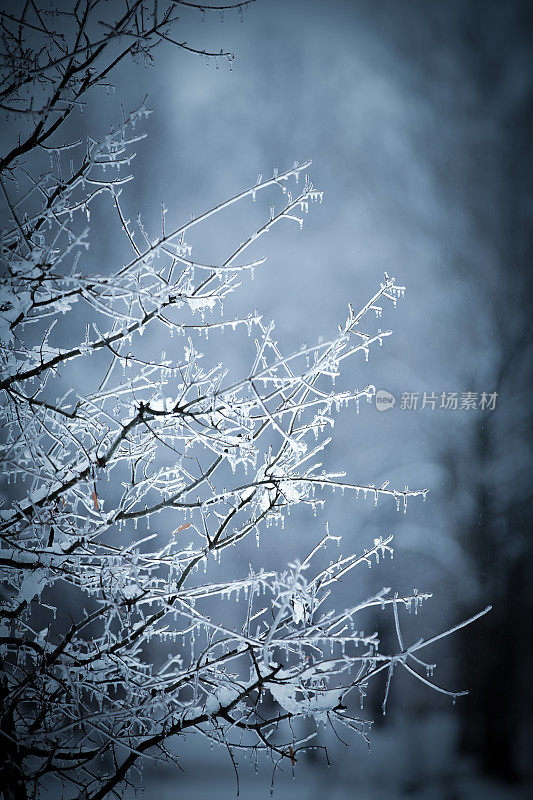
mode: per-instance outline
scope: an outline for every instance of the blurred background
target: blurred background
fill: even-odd
[[[438,683],[471,692],[456,704],[399,674],[393,683],[386,717],[381,710],[385,682],[370,686],[365,713],[375,721],[370,752],[362,739],[346,746],[322,728],[318,739],[329,747],[331,769],[320,756],[297,761],[295,775],[277,772],[274,793],[279,798],[494,798],[526,798],[533,781],[532,615],[533,531],[530,523],[532,448],[532,244],[529,226],[533,197],[531,143],[533,5],[520,1],[336,0],[258,0],[244,10],[221,14],[184,8],[178,38],[199,49],[234,51],[235,61],[206,59],[171,48],[159,48],[154,68],[128,64],[115,77],[116,92],[94,94],[79,125],[98,136],[120,117],[120,101],[129,110],[149,95],[148,138],[137,146],[135,179],[126,192],[133,219],[139,210],[148,228],[157,229],[161,201],[168,207],[167,225],[200,212],[253,184],[258,176],[312,157],[311,178],[325,194],[323,205],[311,207],[302,232],[287,223],[262,240],[258,254],[269,258],[225,309],[246,313],[255,308],[276,321],[277,339],[284,352],[332,333],[345,318],[348,302],[364,305],[386,271],[407,287],[406,300],[383,318],[395,333],[369,360],[350,363],[345,379],[351,387],[370,383],[395,395],[395,406],[383,413],[371,405],[341,413],[323,464],[328,469],[344,469],[351,480],[430,489],[426,503],[412,501],[405,516],[393,506],[333,496],[316,519],[306,510],[288,519],[285,532],[269,531],[259,551],[253,542],[239,550],[237,570],[283,565],[294,554],[304,555],[322,534],[326,519],[346,550],[361,551],[379,535],[395,533],[395,560],[349,578],[339,591],[338,604],[388,585],[396,591],[430,590],[434,597],[403,628],[407,643],[451,625],[492,603],[493,611],[476,624],[434,646]],[[145,770],[145,797],[234,798],[236,789],[230,757],[193,739],[179,746],[183,773]],[[267,210],[258,197],[192,238],[194,257],[222,259]],[[116,229],[107,227],[105,207],[94,215],[90,271],[101,269],[116,245]],[[250,343],[209,338],[208,356],[244,373],[249,363]],[[245,762],[240,766],[240,794],[244,799],[269,797],[272,765],[265,764],[257,778]],[[392,617],[381,611],[367,624],[394,648]],[[441,408],[441,393],[458,393],[458,408]],[[475,393],[476,408],[461,408],[461,395]],[[480,408],[482,393],[496,394],[494,407]],[[419,397],[415,408],[402,405],[403,393]],[[422,408],[424,392],[438,399]]]

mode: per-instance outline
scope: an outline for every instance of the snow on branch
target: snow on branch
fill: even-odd
[[[394,308],[406,290],[387,274],[357,312],[351,304],[345,321],[327,337],[287,353],[274,337],[274,326],[253,310],[229,319],[223,303],[266,259],[257,249],[266,233],[284,221],[300,225],[321,194],[308,178],[309,160],[263,179],[185,223],[169,227],[164,206],[158,231],[128,218],[124,204],[136,146],[145,136],[137,130],[149,112],[144,102],[101,139],[56,143],[55,134],[92,86],[100,85],[122,57],[141,53],[150,59],[157,41],[170,38],[178,7],[196,3],[126,3],[121,17],[102,22],[93,15],[110,11],[98,1],[77,3],[67,14],[71,39],[32,2],[17,19],[1,11],[3,32],[1,108],[32,121],[30,133],[0,160],[4,223],[0,240],[0,326],[2,457],[11,500],[0,509],[2,756],[7,781],[34,797],[50,775],[60,779],[70,796],[96,800],[125,789],[133,767],[146,757],[169,759],[168,739],[190,731],[255,759],[260,754],[294,765],[303,749],[318,746],[313,733],[299,739],[290,723],[299,716],[368,736],[369,723],[361,716],[365,687],[374,676],[387,672],[384,711],[394,670],[400,667],[437,692],[458,696],[432,681],[433,666],[419,658],[422,650],[456,629],[404,646],[399,615],[419,608],[432,595],[416,591],[401,597],[385,588],[340,610],[334,605],[336,585],[354,569],[392,556],[392,534],[376,538],[368,551],[323,559],[341,540],[328,532],[303,560],[225,581],[216,563],[233,557],[233,547],[252,536],[263,546],[271,525],[285,525],[292,506],[320,507],[337,488],[351,501],[392,502],[399,511],[427,490],[351,481],[342,473],[324,470],[321,459],[340,409],[372,402],[375,386],[341,390],[334,385],[349,357],[364,362],[392,333],[377,326],[387,307]],[[193,255],[188,233],[234,204],[252,202],[259,196],[273,202],[261,225],[216,264]],[[105,202],[129,251],[129,259],[110,260],[91,273],[84,268],[91,239],[91,207]],[[239,376],[208,358],[241,329],[254,339],[249,365]],[[362,615],[367,608],[393,608],[399,652],[384,654],[376,633],[364,633]],[[80,311],[92,321],[76,340]],[[213,347],[202,346],[210,333],[218,337]],[[25,47],[23,30],[35,45]]]

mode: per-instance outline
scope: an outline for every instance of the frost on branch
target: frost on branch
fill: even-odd
[[[392,333],[379,327],[382,312],[402,298],[405,289],[387,274],[359,312],[349,305],[346,321],[331,336],[286,354],[274,337],[274,327],[254,311],[228,319],[223,303],[265,260],[257,250],[265,233],[281,224],[301,224],[312,205],[323,200],[306,175],[311,162],[297,163],[182,224],[169,225],[172,213],[163,207],[157,232],[126,214],[124,201],[140,125],[148,112],[144,105],[127,115],[106,137],[56,145],[37,121],[35,138],[17,147],[0,162],[5,221],[1,239],[0,353],[2,361],[2,457],[11,500],[0,510],[2,755],[6,783],[33,797],[52,775],[64,784],[69,795],[94,800],[122,790],[144,757],[178,759],[170,739],[191,731],[256,760],[262,752],[276,766],[285,761],[294,766],[302,749],[317,747],[314,733],[299,739],[291,723],[300,716],[368,736],[362,706],[368,681],[382,672],[388,677],[384,711],[394,670],[402,668],[435,690],[456,697],[433,681],[433,666],[421,659],[423,649],[451,631],[404,646],[400,618],[403,610],[414,611],[431,595],[420,591],[401,597],[385,588],[341,611],[335,607],[335,584],[354,569],[393,555],[389,533],[361,553],[343,555],[329,531],[303,560],[219,582],[211,578],[216,561],[231,559],[236,545],[249,536],[266,545],[269,525],[285,525],[292,506],[318,507],[337,489],[351,496],[347,501],[391,502],[405,512],[410,497],[425,497],[425,490],[356,483],[322,468],[321,453],[328,444],[336,413],[372,400],[374,386],[348,390],[334,387],[347,358],[365,360]],[[193,230],[230,206],[264,196],[273,202],[261,225],[217,263],[205,263],[189,245]],[[105,202],[129,251],[129,258],[91,273],[84,269],[91,237],[91,207]],[[202,352],[208,334],[216,335],[215,352],[241,329],[251,335],[254,351],[247,371],[234,376]],[[394,655],[382,653],[377,633],[364,633],[361,612],[373,606],[393,608],[398,648]],[[30,172],[21,156],[36,148],[50,158],[46,169]],[[76,341],[78,315],[92,320]],[[82,383],[72,370],[82,364]]]

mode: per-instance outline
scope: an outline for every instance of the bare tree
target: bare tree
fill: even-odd
[[[2,784],[8,798],[36,797],[52,778],[89,800],[120,793],[143,758],[178,760],[169,740],[193,731],[227,747],[231,760],[241,750],[255,760],[263,750],[272,760],[274,772],[282,761],[294,764],[301,750],[316,747],[313,734],[298,737],[290,723],[302,716],[367,735],[368,724],[350,703],[376,674],[388,675],[383,710],[394,670],[401,667],[435,690],[456,697],[431,679],[433,666],[419,659],[422,650],[461,626],[405,646],[400,625],[400,608],[416,609],[429,593],[399,596],[384,588],[338,612],[328,598],[338,580],[356,567],[392,553],[391,534],[377,539],[361,555],[336,555],[324,565],[320,552],[340,540],[327,531],[305,557],[277,571],[252,570],[240,579],[209,580],[202,574],[251,534],[265,540],[265,526],[282,523],[293,505],[322,505],[324,492],[337,489],[374,500],[389,499],[405,511],[409,497],[425,497],[425,491],[349,483],[342,473],[325,473],[317,459],[329,440],[322,435],[341,406],[373,400],[374,386],[344,391],[332,386],[346,358],[367,355],[391,333],[375,326],[385,304],[395,305],[405,290],[387,275],[358,313],[352,307],[335,336],[285,355],[258,313],[227,319],[222,303],[263,260],[247,253],[282,220],[301,225],[310,204],[323,198],[306,176],[308,162],[272,176],[179,226],[168,227],[164,207],[157,235],[128,220],[121,198],[138,133],[133,129],[149,112],[143,104],[101,140],[58,141],[56,135],[91,87],[104,85],[115,66],[127,55],[151,55],[161,39],[195,50],[173,36],[177,8],[194,3],[124,2],[122,14],[98,0],[78,2],[73,11],[46,14],[31,0],[17,17],[2,11],[2,108],[17,119],[16,139],[0,162],[0,185],[7,215],[2,234],[1,328],[3,461],[11,496],[0,525],[2,587],[0,646],[2,665]],[[186,238],[193,229],[236,203],[273,191],[280,193],[264,222],[225,258],[214,264],[194,260]],[[92,275],[81,268],[90,239],[89,218],[93,204],[106,201],[130,251],[129,262],[110,263]],[[197,340],[212,333],[226,338],[241,327],[255,334],[255,355],[245,376],[231,378],[222,364],[204,364]],[[398,645],[396,654],[381,653],[377,635],[361,632],[360,615],[366,608],[392,606]],[[242,617],[236,627],[220,601],[242,597]],[[77,317],[87,312],[92,320],[81,341],[71,341]],[[83,391],[72,370],[81,361],[85,374]],[[274,710],[261,702],[267,690],[277,703]],[[169,355],[161,352],[161,335],[167,334]],[[154,643],[170,642],[169,656]]]

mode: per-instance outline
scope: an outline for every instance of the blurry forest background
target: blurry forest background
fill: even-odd
[[[383,323],[395,333],[369,361],[350,364],[347,380],[358,387],[371,383],[396,395],[396,405],[384,414],[365,404],[358,415],[345,411],[337,421],[324,467],[345,470],[352,480],[431,489],[426,504],[412,502],[405,517],[392,506],[334,496],[315,519],[308,510],[290,517],[285,532],[272,529],[257,551],[254,542],[240,549],[235,570],[282,564],[320,538],[325,520],[350,552],[370,546],[375,536],[395,532],[395,561],[351,577],[341,589],[340,600],[386,584],[401,592],[417,587],[435,594],[404,632],[409,641],[452,624],[492,602],[492,614],[434,649],[440,684],[471,691],[455,705],[402,675],[394,680],[386,718],[381,713],[384,685],[373,685],[366,711],[375,722],[371,755],[362,741],[352,741],[350,751],[327,730],[319,732],[334,765],[329,771],[320,757],[296,764],[296,782],[287,774],[279,775],[274,794],[282,797],[439,798],[521,797],[532,778],[533,712],[532,684],[533,544],[530,516],[531,501],[532,243],[528,227],[533,201],[531,140],[533,7],[527,2],[388,0],[259,0],[244,11],[218,15],[183,8],[181,38],[196,48],[235,51],[235,62],[205,60],[170,47],[158,49],[154,68],[125,64],[115,77],[116,91],[95,93],[78,122],[81,130],[99,135],[120,117],[120,101],[130,110],[149,94],[148,138],[138,145],[134,181],[124,190],[133,220],[139,210],[147,227],[157,228],[162,201],[172,222],[198,213],[255,182],[257,176],[311,157],[313,182],[326,193],[323,205],[312,209],[301,232],[288,225],[260,242],[268,261],[232,301],[242,314],[255,308],[276,322],[277,339],[286,351],[330,333],[345,317],[347,302],[363,303],[386,271],[408,287],[407,299]],[[228,754],[206,750],[203,742],[189,742],[183,752],[184,774],[145,771],[146,797],[230,798],[236,794]],[[196,258],[219,259],[250,229],[260,210],[253,205],[231,212],[192,242]],[[423,409],[401,409],[401,392],[498,393],[495,411]],[[107,227],[105,203],[91,218],[93,236],[85,268],[97,272],[116,243],[116,229]],[[206,349],[241,374],[249,365],[250,345],[245,336],[241,347],[210,336]],[[268,797],[271,766],[257,780],[243,763],[241,797]],[[369,626],[392,638],[392,617],[378,611]]]

